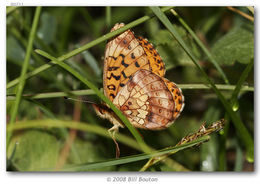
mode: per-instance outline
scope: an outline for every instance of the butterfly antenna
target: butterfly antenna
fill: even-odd
[[[75,101],[88,103],[97,105],[97,103],[94,103],[94,102],[82,99],[76,99],[64,96],[64,99],[71,100]]]

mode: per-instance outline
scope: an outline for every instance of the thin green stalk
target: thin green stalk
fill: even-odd
[[[111,8],[112,7],[108,6],[106,8],[106,22],[107,28],[110,28],[111,26]]]
[[[218,63],[215,59],[211,54],[209,51],[197,36],[194,32],[187,24],[178,14],[175,10],[171,9],[171,11],[173,14],[179,21],[183,26],[191,35],[196,42],[201,48],[207,56],[211,63],[215,66],[217,70],[220,74],[226,84],[229,84],[229,82],[225,74],[221,68]]]
[[[230,99],[230,103],[232,108],[234,112],[237,112],[239,108],[238,97],[238,95],[240,91],[242,88],[242,86],[246,80],[254,65],[254,61],[252,60],[246,67],[244,71],[242,73],[237,83],[235,90],[234,90]],[[254,161],[254,157],[249,153],[247,151],[246,158],[248,162],[252,162]],[[223,140],[226,140],[227,138],[227,136],[225,136],[224,135]],[[239,117],[238,115],[237,117]],[[227,117],[228,119],[228,116]]]
[[[224,129],[220,132],[221,136],[220,134],[219,148],[219,152],[218,159],[219,160],[218,171],[226,171],[227,169],[226,151],[226,143],[228,135],[230,124],[230,119],[228,114],[226,113],[225,112],[225,117],[226,125]]]
[[[209,84],[178,84],[178,88],[179,87],[184,90],[193,89],[191,90],[198,89],[211,89],[211,85]],[[235,85],[231,85],[219,84],[215,84],[216,87],[220,90],[233,90],[237,87]],[[238,91],[254,91],[254,87],[249,86],[245,85],[247,86],[241,86],[241,89]]]
[[[80,165],[68,166],[60,170],[62,171],[86,171],[90,169],[95,169],[102,168],[110,166],[118,165],[123,164],[134,162],[150,158],[164,155],[165,154],[171,153],[172,154],[179,152],[178,151],[186,149],[209,140],[209,136],[204,136],[195,140],[182,145],[177,146],[163,149],[158,151],[156,151],[150,154],[141,154],[130,156],[128,156],[116,159],[106,160],[101,162],[97,162]]]
[[[139,133],[137,131],[131,124],[127,118],[123,115],[121,111],[119,111],[117,107],[100,91],[99,92],[98,88],[80,74],[69,66],[63,62],[62,62],[41,50],[36,50],[37,53],[49,59],[63,68],[69,72],[82,82],[87,86],[93,90],[96,94],[99,97],[106,103],[109,105],[109,106],[123,122],[127,127],[130,131],[137,141],[139,145],[140,145],[144,152],[148,153],[150,152],[150,148],[146,145]]]
[[[23,97],[33,99],[42,99],[55,98],[59,98],[67,96],[76,96],[91,95],[95,95],[95,92],[93,90],[89,89],[85,90],[80,90],[65,92],[51,92],[47,93],[31,94],[24,94]],[[15,94],[9,94],[7,98],[7,100],[14,100],[15,98]]]
[[[21,99],[22,94],[25,84],[26,80],[25,76],[29,65],[29,62],[31,55],[33,44],[34,39],[37,28],[37,27],[39,20],[41,11],[41,7],[37,7],[35,13],[32,25],[32,28],[29,36],[29,40],[28,45],[26,50],[26,54],[23,65],[20,77],[20,79],[18,87],[15,101],[12,107],[10,121],[9,125],[13,125],[15,122],[15,121],[18,111]],[[7,147],[8,147],[11,137],[12,133],[8,131],[7,136]]]
[[[217,95],[220,100],[225,108],[234,124],[234,125],[240,136],[246,148],[246,150],[250,159],[253,159],[254,155],[254,143],[252,137],[245,126],[241,120],[232,109],[229,103],[228,102],[219,90],[215,85],[213,81],[209,78],[204,70],[200,66],[198,61],[191,51],[182,39],[169,20],[166,16],[160,9],[159,7],[150,7],[153,12],[170,32],[175,39],[177,40],[180,45],[191,59],[196,66],[204,77],[207,82],[211,85],[211,87]]]
[[[16,123],[18,124],[10,126],[7,126],[7,131],[10,132],[18,130],[24,130],[34,128],[32,129],[39,128],[67,128],[77,130],[94,133],[108,138],[111,138],[106,128],[95,125],[92,125],[85,123],[73,121],[67,121],[57,120],[48,119],[44,120],[40,120],[20,121]],[[118,135],[117,133],[117,140],[135,149],[140,150],[141,150],[140,147],[134,139],[127,136],[119,133]]]
[[[52,92],[33,94],[23,94],[22,97],[34,99],[38,99],[55,98],[67,96],[78,96],[91,95],[95,95],[94,91],[90,89],[85,89],[87,90],[80,90],[65,92]],[[201,90],[199,89],[206,90],[211,89],[210,85],[200,84],[178,84],[178,87],[182,89],[183,90]],[[233,90],[235,89],[235,85],[216,84],[216,87],[220,90]],[[246,86],[241,86],[240,92],[241,91],[248,91],[252,92],[254,91],[254,87]],[[7,100],[14,100],[15,98],[15,94],[7,94]]]
[[[233,110],[233,111],[237,111],[239,108],[238,100],[238,95],[242,88],[242,85],[245,81],[249,74],[249,73],[252,69],[254,62],[253,64],[253,59],[247,66],[243,72],[242,73],[240,77],[230,99],[231,106]],[[225,116],[226,121],[227,119],[227,125],[224,130],[224,134],[222,135],[220,139],[220,143],[219,164],[219,170],[222,171],[226,171],[226,143],[229,126],[229,117],[226,113]],[[250,163],[252,161],[251,159],[247,157],[247,159]]]
[[[242,86],[247,78],[254,65],[254,61],[252,60],[247,66],[243,72],[242,73],[238,81],[234,91],[233,92],[231,98],[231,102],[233,110],[235,111],[239,108],[236,107],[238,106],[236,102],[237,99],[240,91],[242,88]]]
[[[57,58],[59,61],[63,61],[72,57],[88,49],[105,41],[125,31],[142,23],[154,17],[154,15],[146,15],[130,23],[119,29],[112,32],[106,34],[74,50],[63,55]],[[25,77],[27,79],[36,75],[48,69],[54,65],[55,64],[46,64],[39,67],[32,71],[27,73]],[[17,78],[7,83],[6,88],[7,89],[8,89],[18,84],[19,82],[19,78]],[[171,9],[173,7],[166,7],[162,8],[163,13],[164,12]]]

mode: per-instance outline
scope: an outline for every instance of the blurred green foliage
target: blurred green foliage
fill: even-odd
[[[153,12],[147,7],[111,7],[111,12],[106,12],[106,7],[43,7],[33,49],[40,49],[58,57],[109,32],[112,26],[118,22],[128,23]],[[224,7],[177,7],[175,9],[208,48],[223,70],[231,84],[236,84],[247,64],[254,59],[254,24],[250,21]],[[62,152],[70,135],[67,129],[47,129],[39,129],[21,130],[14,133],[7,155],[9,162],[7,170],[14,171],[25,171],[38,170],[46,168],[55,169],[59,161],[63,157]],[[221,140],[223,134],[214,134],[208,143],[176,153],[171,158],[188,169],[195,171],[217,171],[221,170],[234,171],[254,171],[254,164],[247,161],[245,157],[245,146],[241,143],[236,130],[230,121],[224,142]],[[215,94],[210,90],[203,90],[192,89],[183,91],[185,98],[185,107],[180,117],[170,128],[162,131],[151,131],[139,130],[147,144],[154,149],[161,149],[169,146],[173,146],[186,135],[197,130],[203,121],[211,122],[225,117],[225,110]],[[180,84],[204,83],[205,81],[188,56],[158,19],[153,18],[133,28],[135,34],[146,38],[153,43],[165,62],[167,70],[166,77],[170,80]],[[75,120],[76,114],[80,115],[80,121],[110,129],[111,125],[108,121],[98,118],[90,105],[83,103],[81,109],[77,110],[76,103],[65,100],[61,97],[29,101],[22,99],[19,109],[17,120],[40,120],[48,118],[55,118],[61,120]],[[24,59],[30,30],[34,14],[35,7],[20,7],[8,13],[6,18],[7,30],[6,48],[7,52],[7,83],[19,76]],[[78,131],[69,150],[63,166],[101,161],[115,157],[115,147],[113,141],[93,133]],[[53,67],[27,80],[24,90],[24,94],[31,94],[86,89],[84,85],[64,70],[57,66]],[[105,41],[78,55],[65,61],[69,65],[97,86],[102,89],[102,73]],[[198,59],[210,78],[216,83],[224,83],[219,74],[193,39],[173,15],[168,10],[166,14],[183,39]],[[251,135],[254,136],[254,92],[240,92],[237,100],[238,106],[237,114],[245,124]],[[137,171],[147,162],[143,160],[137,162],[108,167],[98,171]],[[30,61],[29,70],[30,71],[48,62],[33,51]],[[141,152],[121,143],[121,157],[137,154]],[[148,169],[150,171],[177,171],[172,167],[160,163]],[[254,87],[254,75],[252,69],[246,81],[246,85]],[[10,115],[10,109],[13,101],[7,99],[7,119]],[[85,99],[99,102],[96,95],[84,97]],[[222,91],[226,99],[230,99],[232,91]],[[16,92],[16,86],[6,90],[8,95]],[[252,16],[251,12],[244,7],[235,7]],[[120,133],[130,135],[129,131],[125,129],[120,129]],[[224,148],[224,159],[220,157],[221,148]],[[220,169],[220,164],[225,166]]]

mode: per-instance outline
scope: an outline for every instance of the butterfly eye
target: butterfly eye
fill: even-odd
[[[132,102],[130,101],[129,100],[128,105],[132,105]]]

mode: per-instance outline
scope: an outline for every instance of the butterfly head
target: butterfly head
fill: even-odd
[[[104,105],[98,104],[92,104],[93,107],[98,116],[102,118],[106,118],[107,113],[109,109],[109,108]]]

